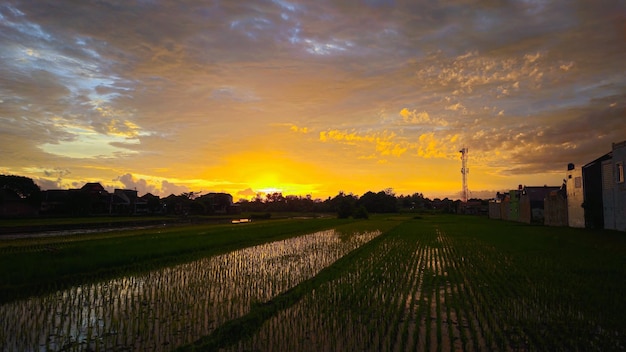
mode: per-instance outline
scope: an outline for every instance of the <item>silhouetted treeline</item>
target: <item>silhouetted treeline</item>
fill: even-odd
[[[298,196],[284,196],[280,193],[267,194],[264,198],[259,196],[250,201],[242,200],[238,202],[241,212],[263,213],[268,212],[310,212],[335,213],[341,218],[353,217],[358,218],[367,218],[369,213],[425,212],[433,212],[456,213],[460,201],[454,201],[447,198],[430,200],[421,193],[415,193],[411,195],[395,195],[391,188],[376,193],[371,191],[359,196],[340,192],[334,197],[330,197],[324,200],[318,199],[313,199],[309,196],[304,197]]]
[[[117,189],[113,192],[109,192],[98,183],[88,183],[80,189],[41,191],[31,178],[9,175],[0,175],[0,217],[49,216],[134,215],[171,215],[180,216],[246,213],[261,214],[281,212],[306,213],[336,213],[339,218],[366,218],[372,213],[425,212],[458,213],[460,208],[458,200],[454,201],[447,198],[430,200],[421,193],[415,193],[411,195],[395,195],[391,188],[376,192],[369,191],[360,196],[349,193],[339,192],[336,196],[325,199],[313,199],[310,195],[304,196],[289,195],[285,196],[281,193],[273,193],[234,203],[231,195],[226,193],[206,193],[188,192],[163,198],[148,193],[142,196],[138,195],[136,190]]]
[[[32,179],[23,176],[7,175],[0,175],[0,216],[4,217],[7,214],[22,216],[33,216],[38,214],[38,210],[41,203],[41,191],[38,185],[35,184]]]

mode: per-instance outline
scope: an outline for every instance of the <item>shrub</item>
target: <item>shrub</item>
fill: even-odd
[[[354,211],[353,216],[354,219],[368,219],[369,217],[367,210],[363,205],[361,205]]]

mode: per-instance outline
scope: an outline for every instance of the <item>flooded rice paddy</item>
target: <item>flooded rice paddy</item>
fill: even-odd
[[[379,235],[380,231],[344,235],[332,229],[294,238],[251,247],[135,276],[127,276],[108,281],[77,286],[48,295],[11,302],[0,306],[0,339],[3,351],[60,351],[106,350],[165,351],[194,341],[200,337],[209,334],[222,323],[247,314],[254,303],[261,303],[311,277],[349,252]]]
[[[0,305],[0,341],[5,341],[1,351],[167,351],[179,348],[194,350],[257,351],[626,351],[626,326],[623,322],[626,263],[626,238],[609,233],[588,233],[572,229],[528,227],[468,218],[435,220],[404,221],[382,235],[380,231],[345,234],[330,230],[247,248],[134,276],[127,276]],[[221,336],[234,331],[233,336]]]
[[[368,256],[360,256],[347,267],[341,276],[312,291],[298,302],[267,320],[252,338],[241,341],[225,350],[232,351],[621,351],[626,350],[626,324],[611,321],[610,316],[621,318],[611,310],[625,306],[616,301],[612,308],[599,302],[610,302],[622,295],[615,289],[611,292],[599,291],[594,303],[589,297],[579,296],[576,286],[581,284],[569,276],[567,268],[544,266],[549,263],[559,263],[549,258],[537,258],[519,265],[516,258],[472,237],[452,235],[436,227],[411,235],[409,230],[398,236],[385,236]],[[590,287],[585,290],[590,293],[596,290]],[[601,278],[596,284],[606,285]]]

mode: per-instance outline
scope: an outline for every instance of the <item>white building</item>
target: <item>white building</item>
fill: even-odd
[[[626,141],[612,144],[612,157],[602,162],[602,191],[604,222],[604,228],[622,231],[626,231],[626,187],[624,170],[624,166],[626,162]]]
[[[585,226],[585,215],[583,206],[584,198],[582,168],[576,168],[574,164],[568,164],[567,176],[566,179],[568,224],[569,227],[584,228]]]

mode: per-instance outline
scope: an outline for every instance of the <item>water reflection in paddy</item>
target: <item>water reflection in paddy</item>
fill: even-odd
[[[347,253],[377,236],[381,232],[369,232],[344,236],[332,229],[294,238],[252,247],[179,265],[156,270],[140,275],[122,277],[104,282],[78,286],[41,297],[33,297],[0,306],[0,339],[3,351],[66,350],[169,350],[177,346],[189,343],[210,332],[226,321],[246,314],[253,302],[263,302],[309,278]]]

